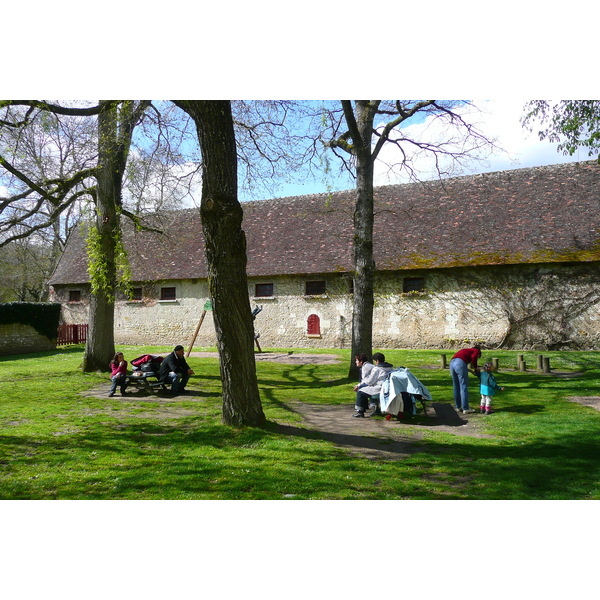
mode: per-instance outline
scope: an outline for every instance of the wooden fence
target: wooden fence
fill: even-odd
[[[63,345],[84,343],[87,339],[88,328],[88,324],[75,324],[71,325],[61,325],[58,327],[57,342],[57,346]]]

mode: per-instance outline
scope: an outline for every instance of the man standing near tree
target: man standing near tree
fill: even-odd
[[[190,377],[194,372],[189,366],[184,357],[184,347],[178,344],[174,349],[161,363],[159,374],[159,380],[164,383],[171,383],[171,390],[173,394],[182,394],[187,393],[185,387]]]

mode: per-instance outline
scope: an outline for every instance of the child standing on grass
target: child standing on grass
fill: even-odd
[[[498,390],[503,391],[504,387],[499,386],[492,372],[493,366],[491,362],[486,362],[483,367],[483,372],[476,374],[480,379],[480,391],[481,395],[480,412],[488,415],[493,412],[491,409],[492,398]]]
[[[487,415],[494,412],[492,409],[492,396],[499,390],[504,392],[504,388],[499,386],[492,372],[493,364],[487,361],[483,367],[483,371],[476,374],[479,378],[481,397],[481,405],[479,406],[479,410]]]

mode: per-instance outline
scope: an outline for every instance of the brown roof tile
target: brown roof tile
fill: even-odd
[[[600,261],[600,165],[594,161],[514,170],[428,182],[375,188],[375,219],[374,250],[377,269],[388,270],[531,262]],[[274,275],[348,272],[352,270],[352,217],[355,191],[347,191],[243,203],[244,217],[243,227],[247,238],[249,276],[265,277]],[[207,277],[199,210],[191,209],[156,215],[152,222],[159,221],[165,234],[136,233],[127,225],[125,235],[134,281]],[[82,283],[88,281],[82,236],[76,231],[71,236],[50,284]]]

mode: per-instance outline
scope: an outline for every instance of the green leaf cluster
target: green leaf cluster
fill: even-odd
[[[110,274],[109,263],[102,249],[101,235],[97,227],[90,226],[87,233],[86,246],[88,261],[88,271],[90,278],[92,295],[104,294],[111,302],[115,302],[115,289]],[[131,295],[131,279],[132,275],[127,253],[122,240],[122,232],[117,228],[113,233],[115,245],[115,261],[117,273],[116,287],[129,296]]]
[[[580,148],[588,148],[588,156],[595,156],[600,150],[600,100],[564,100],[552,105],[547,101],[530,101],[526,107],[526,113],[521,123],[530,130],[533,131],[533,122],[538,122],[543,128],[538,131],[539,139],[557,143],[557,150],[566,155],[572,155]]]

